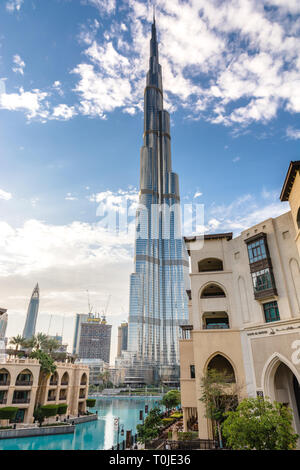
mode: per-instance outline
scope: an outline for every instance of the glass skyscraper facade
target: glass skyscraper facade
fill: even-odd
[[[39,306],[39,285],[37,284],[34,289],[32,294],[28,308],[25,325],[23,333],[23,337],[26,339],[30,339],[31,338],[35,335],[36,323],[38,314]]]
[[[178,381],[179,352],[178,343],[180,332],[180,325],[187,323],[188,317],[187,295],[188,283],[188,259],[181,233],[179,183],[177,174],[172,172],[171,155],[170,115],[163,107],[162,69],[159,60],[155,18],[152,25],[152,35],[150,43],[150,59],[144,98],[144,144],[141,150],[140,171],[140,189],[139,204],[136,215],[135,270],[130,279],[130,301],[128,339],[128,352],[132,358],[132,367],[127,373],[127,381]]]

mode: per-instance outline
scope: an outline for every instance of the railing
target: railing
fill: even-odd
[[[56,397],[50,396],[52,397],[48,397],[47,401],[55,401],[56,399]]]
[[[0,386],[9,386],[10,384],[10,380],[4,381],[6,380],[1,380],[0,382]]]
[[[61,384],[63,386],[67,386],[68,385],[68,381],[62,381]]]
[[[204,324],[203,329],[209,330],[222,329],[229,329],[229,324],[223,323],[219,323],[221,324],[207,324],[209,325]]]
[[[7,398],[0,398],[0,404],[2,405],[7,403]]]
[[[58,381],[50,381],[49,385],[52,386],[57,386],[58,385]]]
[[[80,385],[82,386],[86,386],[87,384],[87,382],[81,382]]]
[[[165,449],[172,450],[213,450],[218,449],[218,445],[217,441],[212,440],[198,439],[197,440],[185,441],[175,441],[165,440],[164,447]],[[163,448],[160,444],[159,448],[161,449]]]
[[[32,386],[33,382],[32,380],[17,380],[15,385],[18,386]]]
[[[28,398],[13,398],[13,399],[12,403],[15,404],[28,404],[30,403],[30,399]]]
[[[82,395],[81,393],[79,396],[79,399],[84,399],[85,398],[85,394]]]
[[[59,397],[59,401],[66,401],[67,400],[67,396],[63,396],[65,397]]]

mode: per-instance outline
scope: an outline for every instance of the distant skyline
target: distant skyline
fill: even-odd
[[[37,330],[47,332],[51,313],[51,334],[61,333],[64,317],[64,340],[72,346],[75,313],[87,313],[86,289],[90,290],[91,302],[100,313],[105,307],[108,295],[112,295],[107,319],[113,324],[112,358],[116,351],[117,325],[127,318],[128,309],[129,276],[133,269],[133,233],[116,236],[98,226],[97,207],[101,201],[107,208],[114,207],[124,197],[133,203],[137,202],[143,113],[142,108],[152,7],[149,1],[81,0],[2,0],[0,7],[0,284],[0,307],[7,308],[9,315],[7,336],[22,333],[29,299],[34,285],[39,282],[41,293]],[[290,160],[299,160],[300,121],[300,3],[294,0],[222,0],[156,0],[156,14],[166,105],[171,114],[173,170],[180,175],[181,203],[197,201],[205,206],[205,228],[207,232],[233,231],[237,234],[246,227],[288,210],[288,205],[279,201],[279,194]]]

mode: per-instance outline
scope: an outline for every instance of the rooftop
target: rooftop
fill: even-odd
[[[283,186],[280,196],[280,200],[283,201],[288,201],[291,190],[298,170],[299,172],[300,170],[300,160],[296,161],[291,161],[288,170]]]

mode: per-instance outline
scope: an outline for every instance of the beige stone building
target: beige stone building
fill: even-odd
[[[208,369],[226,370],[231,377],[230,382],[234,383],[240,399],[247,396],[252,397],[262,395],[289,405],[293,411],[295,429],[300,435],[300,296],[299,225],[300,187],[299,162],[292,162],[281,199],[290,201],[291,211],[276,218],[266,220],[242,232],[240,236],[233,238],[231,233],[217,234],[185,238],[191,262],[191,286],[189,306],[190,325],[183,327],[183,338],[180,342],[181,372],[181,388],[185,430],[189,430],[194,422],[198,422],[199,438],[212,438],[212,425],[205,417],[204,405],[201,401],[201,379]]]
[[[34,409],[37,403],[42,405],[67,403],[68,407],[67,414],[75,415],[86,412],[86,399],[88,395],[89,371],[89,367],[81,364],[61,363],[56,363],[56,372],[49,378],[44,386],[39,386],[40,365],[38,361],[33,359],[9,359],[0,364],[0,407],[12,406],[18,408],[17,422],[32,423]]]

